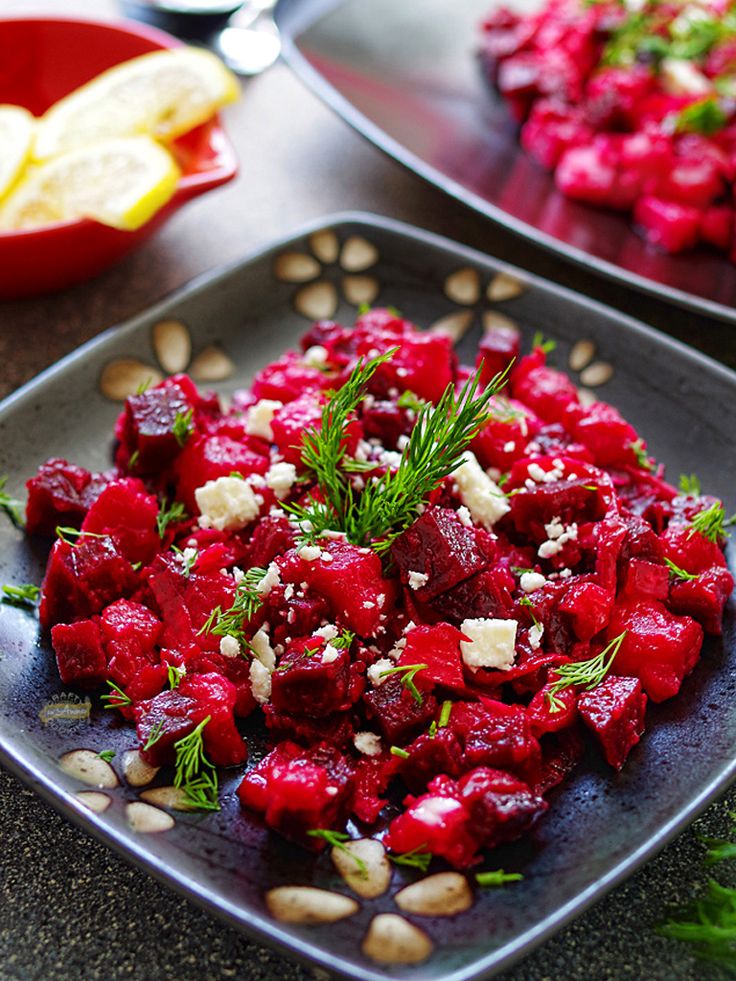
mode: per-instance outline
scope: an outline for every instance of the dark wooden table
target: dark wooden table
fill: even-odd
[[[614,305],[736,367],[736,329],[660,303],[575,268],[475,216],[381,155],[320,104],[280,63],[263,76],[244,82],[242,101],[226,110],[225,121],[242,163],[238,179],[188,206],[142,249],[92,282],[48,297],[0,304],[0,397],[7,394],[89,338],[137,312],[201,272],[227,262],[310,219],[347,209],[361,209],[400,218],[459,240]],[[273,981],[310,978],[314,975],[251,943],[174,896],[122,862],[53,813],[9,775],[0,771],[0,978],[148,979],[237,977]],[[695,880],[703,880],[699,846],[691,830],[638,875],[505,976],[509,979],[698,979],[710,976],[681,948],[656,936],[654,927],[670,906],[689,898]],[[0,12],[115,16],[115,5],[108,0],[3,0]],[[714,804],[700,824],[703,831],[724,833],[729,823],[726,812],[736,801]]]

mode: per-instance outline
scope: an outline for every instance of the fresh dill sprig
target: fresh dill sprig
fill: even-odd
[[[10,496],[4,489],[8,479],[7,474],[0,478],[0,508],[10,519],[16,526],[21,527],[23,526],[22,510],[23,506],[23,502]]]
[[[393,745],[389,749],[390,754],[398,758],[403,759],[409,759],[410,755],[407,751],[400,747]]]
[[[177,501],[172,502],[170,508],[167,503],[165,496],[162,500],[156,520],[157,528],[160,538],[163,539],[170,524],[176,523],[187,519],[188,515],[182,503]]]
[[[140,450],[136,449],[131,455],[128,461],[128,468],[131,469],[135,467],[140,457]]]
[[[722,504],[715,502],[711,506],[697,514],[691,519],[691,528],[688,538],[697,532],[710,541],[716,543],[722,538],[730,536],[726,529],[726,521],[725,511]]]
[[[681,474],[679,478],[678,487],[682,494],[696,497],[701,495],[701,482],[695,473],[688,474]]]
[[[381,672],[379,676],[381,678],[394,674],[400,675],[400,682],[408,691],[416,704],[420,707],[423,703],[423,696],[416,686],[414,679],[417,673],[422,670],[427,669],[429,665],[424,664],[417,664],[392,667]]]
[[[172,427],[172,432],[179,446],[183,448],[194,430],[193,421],[193,409],[189,408],[186,412],[177,412]]]
[[[427,871],[433,857],[431,852],[424,850],[425,846],[423,845],[405,853],[395,854],[389,854],[389,859],[396,865],[418,869],[423,872]]]
[[[193,548],[189,548],[183,550],[172,544],[172,551],[182,559],[182,573],[186,579],[190,577],[191,573],[199,558],[199,551]]]
[[[525,607],[529,610],[529,614],[535,627],[539,627],[541,625],[536,613],[536,609],[532,600],[527,594],[519,599],[519,605]]]
[[[492,421],[501,423],[510,424],[519,419],[524,418],[524,414],[521,410],[514,409],[508,400],[499,396],[494,401],[492,406],[490,406],[490,413]],[[552,340],[550,343],[555,344]]]
[[[596,688],[605,678],[612,665],[624,639],[628,631],[624,631],[594,657],[587,660],[560,665],[553,670],[557,676],[550,689],[545,692],[550,713],[556,713],[564,707],[560,700],[555,697],[559,692],[569,687],[573,686],[588,690]]]
[[[186,666],[182,665],[178,666],[173,664],[168,664],[167,667],[168,682],[170,690],[176,689],[179,685],[182,679],[186,674]]]
[[[219,810],[218,794],[219,790],[216,768],[206,757],[204,751],[203,732],[212,717],[208,715],[186,736],[174,743],[175,753],[175,767],[174,786],[183,790],[190,804],[195,807],[204,810]]]
[[[670,558],[665,558],[664,561],[673,576],[678,579],[685,581],[693,581],[698,579],[698,575],[688,572],[674,563]]]
[[[40,596],[40,587],[32,584],[24,584],[19,586],[11,585],[2,585],[2,601],[14,605],[26,605],[33,606],[38,600]]]
[[[736,842],[732,839],[699,836],[699,840],[707,847],[705,862],[706,865],[713,865],[725,860],[736,858]],[[732,821],[736,821],[736,813],[729,811],[729,815]]]
[[[507,873],[502,869],[476,873],[475,878],[476,883],[482,887],[499,887],[511,882],[523,880],[524,876],[520,873]]]
[[[409,390],[405,390],[399,397],[397,401],[397,406],[400,408],[419,413],[426,403],[426,400],[422,399],[413,392]]]
[[[101,696],[102,701],[107,703],[104,707],[107,709],[119,709],[127,706],[132,705],[132,700],[118,685],[108,679],[106,684],[110,687],[111,691]]]
[[[346,650],[350,648],[355,637],[355,633],[345,628],[338,636],[328,641],[329,645],[338,650]]]
[[[640,438],[628,444],[634,455],[638,465],[643,469],[650,472],[655,469],[654,465],[651,459],[648,455],[645,449],[643,440]]]
[[[308,836],[324,840],[328,845],[345,853],[353,860],[361,877],[368,878],[368,867],[365,861],[355,854],[344,844],[352,839],[347,833],[337,831],[330,829],[311,829],[306,832]]]
[[[557,343],[554,339],[545,338],[541,331],[536,331],[533,337],[532,344],[532,350],[540,348],[545,355],[549,354],[556,349]]]
[[[448,725],[452,709],[452,704],[451,700],[445,700],[442,705],[438,720],[433,720],[429,728],[428,733],[431,739],[435,737],[439,729],[445,728]]]
[[[143,748],[145,752],[149,750],[158,742],[162,734],[164,726],[164,720],[162,717],[153,727],[150,732],[147,740]]]
[[[97,757],[108,763],[112,761],[116,755],[116,752],[113,750],[104,750],[97,753]]]
[[[56,526],[55,533],[61,540],[73,547],[79,543],[79,539],[85,537],[90,538],[103,539],[110,536],[100,533],[94,533],[87,531],[83,531],[73,527],[65,526]]]
[[[145,393],[151,385],[153,380],[151,376],[150,376],[138,384],[136,391],[136,395],[141,395]]]
[[[264,602],[264,595],[259,591],[259,587],[268,570],[258,567],[253,567],[247,571],[236,587],[232,606],[224,612],[220,606],[214,608],[197,634],[210,633],[215,636],[232,636],[242,644],[245,644],[245,623],[251,619]]]

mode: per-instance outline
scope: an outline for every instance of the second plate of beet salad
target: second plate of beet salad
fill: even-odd
[[[424,866],[437,856],[459,870],[480,865],[486,850],[525,834],[548,810],[547,793],[574,768],[587,740],[595,742],[614,772],[621,768],[645,731],[647,703],[675,697],[700,656],[704,633],[718,634],[733,580],[723,557],[724,511],[720,501],[704,495],[693,476],[671,485],[635,430],[612,406],[581,395],[567,376],[548,364],[549,345],[540,337],[524,355],[517,332],[503,326],[483,336],[475,368],[459,365],[448,335],[420,331],[392,309],[363,311],[352,328],[326,321],[313,324],[300,346],[262,369],[227,409],[181,374],[129,397],[117,423],[114,469],[94,474],[61,459],[50,459],[28,483],[27,531],[56,535],[42,588],[39,619],[51,636],[63,684],[106,691],[106,704],[135,726],[144,760],[172,767],[173,781],[191,808],[218,809],[218,767],[239,767],[241,807],[279,833],[315,851],[346,840],[346,826],[380,838],[395,860]],[[237,720],[261,712],[270,737],[270,752],[252,762]]]
[[[632,212],[634,221],[648,241],[674,254],[703,242],[734,255],[733,187],[736,159],[736,5],[725,0],[688,4],[647,0],[635,4],[581,0],[550,0],[532,15],[501,8],[494,11],[483,26],[482,56],[491,80],[522,125],[520,137],[523,147],[546,168],[554,171],[557,189],[575,200]]]

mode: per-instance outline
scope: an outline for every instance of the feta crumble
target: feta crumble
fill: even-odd
[[[270,699],[272,690],[271,672],[258,660],[254,659],[251,663],[249,671],[249,677],[252,694],[258,704],[264,704]]]
[[[256,592],[261,596],[265,597],[269,595],[272,589],[280,583],[280,571],[278,566],[275,562],[271,562],[268,567],[266,574],[259,582],[256,587]]]
[[[528,630],[528,638],[532,650],[538,650],[541,645],[541,641],[544,631],[544,624],[535,624]]]
[[[368,756],[378,756],[382,751],[382,745],[380,736],[375,733],[368,731],[359,731],[354,734],[353,741],[355,747],[359,753]]]
[[[224,657],[234,658],[240,656],[240,645],[237,639],[229,635],[221,637],[220,644],[220,652]]]
[[[267,630],[265,623],[256,633],[250,642],[250,647],[256,658],[270,673],[274,670],[276,663],[275,654],[271,646]]]
[[[411,589],[416,591],[426,585],[429,579],[429,575],[415,571],[409,571],[408,576],[408,583]]]
[[[224,476],[208,482],[195,490],[195,499],[201,514],[198,525],[203,528],[214,528],[220,531],[229,531],[240,530],[256,518],[260,512],[258,499],[249,483],[237,477]]]
[[[279,500],[285,499],[288,495],[297,478],[296,467],[292,464],[284,462],[273,463],[266,475],[266,485],[275,492],[274,493]]]
[[[382,673],[394,667],[393,662],[387,658],[381,658],[368,668],[367,673],[368,678],[374,687],[378,687],[386,681],[386,677],[381,677]]]
[[[306,350],[303,356],[303,360],[304,364],[310,367],[322,368],[328,360],[328,352],[322,345],[313,345]]]
[[[532,593],[538,590],[544,586],[546,581],[545,577],[539,573],[533,572],[524,572],[520,579],[520,585],[523,592],[528,593]]]
[[[329,643],[327,643],[324,648],[321,658],[321,663],[326,664],[330,664],[337,660],[340,655],[340,650],[334,647]]]
[[[482,525],[491,526],[510,510],[510,506],[505,496],[498,486],[494,483],[482,468],[472,452],[466,451],[463,462],[453,474],[462,502],[468,509],[473,520]]]
[[[459,641],[463,662],[472,669],[483,668],[494,668],[507,671],[512,667],[515,657],[515,643],[518,624],[516,620],[510,619],[467,619],[462,622],[461,631],[468,639]]]
[[[298,550],[298,554],[304,561],[311,562],[320,558],[322,551],[320,547],[315,545],[311,546],[309,545],[305,545]]]
[[[271,423],[276,412],[283,407],[283,403],[277,400],[263,399],[248,408],[246,415],[245,430],[248,435],[259,437],[270,442],[274,439]]]

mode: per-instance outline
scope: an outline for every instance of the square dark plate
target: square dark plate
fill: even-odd
[[[494,852],[492,865],[523,871],[525,880],[505,889],[480,892],[471,911],[451,919],[416,920],[435,941],[435,953],[421,966],[381,968],[364,959],[359,946],[374,913],[395,911],[392,894],[415,874],[396,871],[390,894],[362,905],[357,915],[329,927],[291,927],[274,922],[266,911],[263,891],[278,884],[311,884],[346,892],[325,857],[317,859],[271,835],[239,809],[234,793],[240,773],[223,774],[222,812],[207,815],[177,814],[174,829],[158,835],[136,834],[126,822],[125,804],[137,801],[139,791],[124,782],[105,792],[112,802],[104,814],[91,813],[74,795],[85,787],[61,771],[58,758],[70,749],[115,749],[118,777],[122,752],[136,745],[132,730],[102,711],[97,694],[77,721],[62,718],[65,705],[78,714],[80,698],[63,690],[48,643],[31,613],[0,605],[0,759],[69,818],[172,887],[261,940],[350,978],[470,979],[487,976],[508,964],[599,897],[657,851],[729,783],[736,767],[736,651],[732,610],[728,612],[723,643],[711,640],[679,699],[649,710],[649,729],[621,775],[614,774],[591,753],[568,783],[552,794],[550,812],[530,841]],[[571,345],[583,337],[594,341],[599,363],[613,365],[613,378],[599,389],[600,396],[618,406],[649,440],[651,451],[675,473],[697,471],[706,489],[723,497],[732,509],[736,473],[736,376],[721,366],[634,321],[544,281],[511,269],[526,285],[520,296],[494,305],[484,297],[488,282],[506,266],[446,240],[385,219],[356,214],[329,218],[222,271],[206,275],[134,319],[90,342],[0,405],[0,443],[10,491],[22,497],[23,482],[48,455],[63,456],[93,469],[109,462],[112,426],[120,407],[102,394],[99,381],[110,363],[127,357],[155,365],[152,326],[172,317],[189,327],[195,356],[214,341],[233,359],[233,373],[215,386],[224,395],[246,382],[255,370],[293,343],[309,322],[298,311],[308,303],[326,308],[339,299],[338,317],[353,318],[359,294],[396,307],[424,327],[447,315],[469,326],[459,351],[471,360],[485,314],[502,313],[519,323],[528,341],[537,328],[558,341],[557,364],[565,366]],[[0,527],[0,582],[40,582],[49,543],[27,540],[4,519]],[[302,278],[311,270],[315,281],[306,285],[284,281],[299,271]],[[447,297],[464,290],[464,303]]]
[[[415,173],[482,214],[566,258],[606,276],[676,303],[731,321],[736,320],[736,269],[725,254],[703,247],[685,255],[669,256],[647,245],[622,215],[570,201],[556,191],[552,178],[519,147],[517,127],[500,98],[489,87],[478,64],[479,24],[501,0],[310,0],[279,0],[276,13],[288,62],[314,91],[359,132]],[[529,9],[540,6],[541,0],[502,0],[507,7]]]

